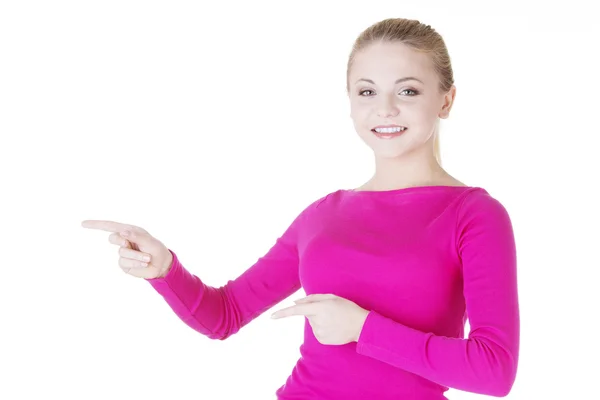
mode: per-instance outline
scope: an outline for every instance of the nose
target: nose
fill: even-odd
[[[395,101],[394,96],[380,96],[380,100],[381,99],[377,105],[377,113],[379,117],[383,118],[396,117],[399,113],[399,109]]]

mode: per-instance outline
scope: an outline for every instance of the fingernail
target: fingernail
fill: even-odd
[[[150,261],[150,257],[148,256],[144,256],[143,259],[143,261],[147,261],[146,262]]]

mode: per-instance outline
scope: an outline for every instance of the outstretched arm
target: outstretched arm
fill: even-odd
[[[185,269],[174,252],[170,250],[173,255],[173,262],[171,268],[165,276],[161,278],[147,280],[163,297],[180,319],[192,328],[210,338],[223,340],[236,333],[244,326],[268,309],[292,294],[301,288],[298,271],[299,259],[297,247],[297,234],[300,227],[319,199],[300,213],[267,253],[237,278],[218,288],[206,285],[202,280]]]

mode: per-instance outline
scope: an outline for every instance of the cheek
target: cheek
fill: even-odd
[[[433,110],[430,106],[422,104],[407,104],[400,108],[400,112],[399,116],[401,121],[405,121],[411,124],[417,124],[419,125],[431,120]]]
[[[370,111],[370,107],[363,104],[361,104],[353,103],[350,108],[350,112],[352,119],[356,122],[354,123],[359,123],[363,120],[369,115]]]
[[[439,110],[439,105],[434,101],[428,101],[421,105],[420,109],[419,107],[419,112],[424,115],[430,116],[436,114]]]

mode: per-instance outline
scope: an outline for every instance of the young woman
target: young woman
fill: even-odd
[[[348,61],[347,86],[352,118],[358,136],[372,149],[376,168],[373,177],[358,189],[333,191],[309,204],[294,220],[269,251],[239,277],[218,288],[205,285],[201,279],[187,271],[174,252],[140,227],[109,221],[83,221],[83,227],[112,231],[109,242],[121,246],[119,265],[129,274],[146,279],[188,326],[211,338],[223,340],[301,288],[309,295],[291,307],[274,312],[274,319],[298,315],[306,317],[301,356],[286,382],[276,391],[279,399],[361,400],[368,399],[445,399],[444,392],[451,388],[494,396],[507,396],[516,377],[520,331],[515,244],[511,220],[502,204],[481,187],[466,186],[443,169],[439,160],[438,119],[448,117],[456,94],[449,55],[441,36],[429,26],[407,19],[385,19],[366,29],[357,39]],[[467,316],[471,327],[467,338],[463,337]]]

